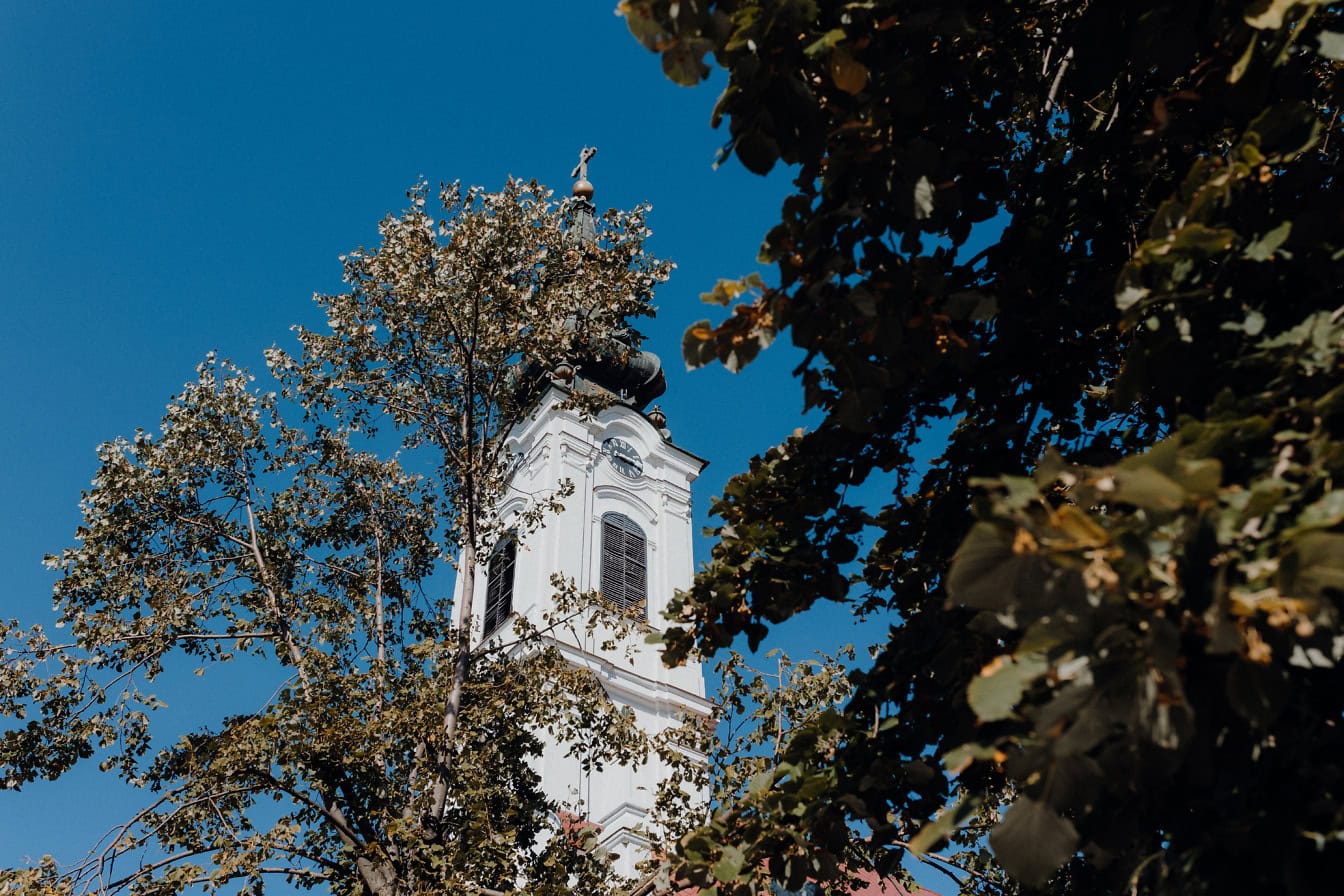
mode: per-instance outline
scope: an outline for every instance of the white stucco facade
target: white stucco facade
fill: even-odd
[[[581,592],[601,590],[602,518],[616,512],[636,522],[646,539],[647,619],[651,630],[664,627],[663,613],[675,591],[689,588],[693,577],[691,486],[705,465],[703,460],[676,446],[641,413],[625,405],[614,405],[588,421],[561,406],[569,393],[553,385],[539,402],[536,411],[509,435],[509,452],[520,456],[500,510],[505,523],[538,496],[552,493],[563,480],[575,486],[561,513],[548,518],[543,528],[523,538],[515,556],[512,609],[540,627],[553,604],[552,573],[573,578]],[[701,667],[694,660],[674,670],[663,666],[656,646],[645,644],[642,632],[611,650],[601,649],[602,634],[587,635],[581,622],[554,629],[551,638],[572,663],[592,670],[614,704],[632,711],[643,730],[653,735],[679,723],[687,713],[709,717]],[[618,870],[631,874],[647,843],[642,836],[657,786],[667,773],[657,756],[637,768],[610,765],[597,772],[585,773],[563,744],[548,743],[538,769],[547,793],[574,814],[601,827],[601,842],[620,855]],[[601,446],[616,438],[637,452],[639,471],[622,473]],[[489,574],[485,565],[477,570],[472,626],[482,633]],[[497,631],[508,637],[511,630],[507,622]]]

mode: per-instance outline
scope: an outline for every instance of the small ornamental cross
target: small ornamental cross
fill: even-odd
[[[580,179],[587,180],[587,164],[596,153],[597,147],[585,147],[581,150],[578,164],[571,173],[571,177]]]

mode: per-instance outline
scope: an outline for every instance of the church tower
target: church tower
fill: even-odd
[[[520,544],[504,538],[477,572],[474,630],[485,638],[507,629],[515,613],[542,627],[554,600],[553,573],[574,580],[580,592],[599,591],[604,600],[643,620],[651,632],[664,626],[663,614],[674,592],[691,586],[693,571],[691,486],[707,462],[674,443],[661,411],[645,408],[666,389],[660,362],[655,354],[631,348],[619,358],[587,359],[556,371],[532,414],[511,432],[506,445],[514,461],[510,481],[498,511],[503,522],[527,508],[530,496],[549,492],[566,479],[575,486],[563,509]],[[679,724],[686,715],[710,717],[701,668],[694,659],[673,670],[663,666],[657,645],[647,645],[641,632],[610,649],[602,649],[609,636],[577,626],[552,630],[548,638],[572,664],[591,671],[615,705],[632,713],[643,732],[652,735]],[[644,835],[658,786],[668,772],[656,755],[637,768],[609,764],[600,771],[585,771],[563,744],[548,743],[537,769],[548,795],[584,821],[598,825],[601,844],[619,855],[617,871],[629,875],[648,851]],[[586,164],[593,151],[585,149],[575,173],[576,216],[572,228],[577,241],[593,240],[593,187],[586,179]],[[614,401],[595,417],[586,419],[563,405],[574,389],[607,391]]]

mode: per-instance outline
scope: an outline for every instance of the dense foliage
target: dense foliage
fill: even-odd
[[[744,788],[680,845],[678,873],[710,893],[758,892],[772,875],[792,887],[860,866],[894,871],[906,852],[948,847],[968,893],[1039,887],[1076,893],[1335,892],[1344,873],[1344,502],[1333,481],[1344,472],[1344,187],[1340,173],[1344,12],[1316,0],[839,2],[835,0],[625,0],[620,12],[674,81],[693,85],[709,75],[707,53],[728,75],[712,117],[730,133],[723,152],[756,173],[793,165],[795,185],[761,251],[775,275],[719,283],[706,300],[735,307],[726,319],[691,326],[683,344],[689,365],[719,360],[736,370],[784,331],[808,354],[796,372],[807,405],[825,415],[816,427],[766,451],[725,487],[712,562],[677,608],[684,626],[668,637],[667,658],[765,639],[769,627],[827,599],[891,619],[890,638],[858,673],[844,713],[820,713],[781,747],[770,784]]]
[[[530,893],[611,892],[618,884],[585,830],[560,830],[528,758],[540,752],[542,732],[572,743],[583,762],[634,760],[645,744],[591,676],[564,661],[538,630],[518,624],[515,639],[482,647],[470,632],[473,575],[466,575],[458,607],[443,588],[448,567],[472,571],[503,525],[493,511],[507,472],[503,437],[531,409],[545,372],[583,352],[629,351],[626,319],[648,313],[651,291],[670,267],[645,252],[644,210],[607,213],[592,240],[577,241],[566,221],[574,211],[537,185],[513,181],[498,193],[444,186],[440,219],[426,213],[427,187],[416,187],[407,212],[382,220],[379,245],[343,257],[347,293],[320,297],[330,331],[299,333],[302,352],[267,354],[278,391],[259,391],[248,373],[211,357],[169,406],[159,430],[104,444],[75,545],[49,561],[61,575],[54,595],[61,640],[14,620],[0,625],[0,783],[13,790],[91,759],[147,794],[146,806],[79,861],[0,870],[0,893],[262,891],[266,881],[349,894],[492,893],[524,886]],[[256,711],[213,720],[171,743],[151,722],[166,680],[189,702],[193,677],[233,660],[248,670],[234,679],[256,693],[233,698]],[[571,487],[560,482],[509,525],[523,539]]]

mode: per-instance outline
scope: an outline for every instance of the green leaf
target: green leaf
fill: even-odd
[[[699,38],[684,38],[675,40],[662,54],[662,69],[669,79],[683,86],[694,86],[709,75],[709,68],[704,61],[704,55],[712,49],[712,45],[709,41]],[[633,21],[629,16],[626,21]]]
[[[1017,644],[1018,651],[1022,653],[1045,653],[1073,638],[1080,636],[1081,627],[1077,619],[1069,614],[1060,613],[1042,617],[1029,626]]]
[[[775,770],[768,768],[753,775],[748,784],[748,793],[755,796],[759,796],[769,791],[773,785],[775,778]]]
[[[1295,525],[1285,533],[1290,537],[1312,530],[1331,528],[1344,521],[1344,490],[1332,490],[1302,510],[1298,517]]]
[[[1051,514],[1050,521],[1055,528],[1070,540],[1075,547],[1098,547],[1106,544],[1109,538],[1107,531],[1086,511],[1074,504],[1065,504],[1058,508]]]
[[[1003,611],[1010,609],[1016,603],[1021,590],[1031,591],[1038,588],[1042,577],[1039,558],[1032,552],[1015,550],[1014,546],[996,524],[981,522],[973,526],[954,557],[948,574],[947,589],[951,600],[967,607]]]
[[[1222,329],[1226,330],[1243,332],[1252,337],[1259,335],[1263,330],[1267,319],[1261,312],[1254,310],[1249,310],[1241,323],[1229,322],[1222,324]]]
[[[721,341],[719,347],[719,357],[723,364],[730,372],[737,373],[758,356],[762,347],[762,341],[755,339],[748,339],[743,341]]]
[[[914,186],[914,208],[913,215],[916,220],[923,220],[928,218],[932,215],[934,208],[934,192],[933,185],[926,176],[921,176]]]
[[[1276,30],[1282,27],[1287,13],[1296,6],[1302,6],[1323,5],[1331,0],[1257,0],[1245,16],[1245,21],[1253,27],[1262,30]]]
[[[704,830],[694,830],[681,838],[681,851],[685,857],[696,863],[703,863],[713,848],[709,838]]]
[[[683,357],[688,370],[704,366],[716,358],[716,344],[713,325],[707,320],[701,320],[689,326],[683,335],[682,346]]]
[[[1052,874],[1074,854],[1080,837],[1073,823],[1039,802],[1027,797],[1018,797],[1002,821],[991,831],[989,841],[997,859],[1009,875],[1026,887],[1039,887],[1045,884]]]
[[[846,32],[841,27],[829,31],[804,48],[804,54],[810,57],[819,55],[830,50],[846,38]]]
[[[1015,708],[1030,685],[1042,676],[1048,668],[1048,662],[1043,654],[1029,654],[1019,657],[1006,657],[996,660],[988,666],[967,687],[967,699],[980,722],[991,722],[1013,717]]]
[[[1258,36],[1252,35],[1241,55],[1228,74],[1226,79],[1228,83],[1235,84],[1243,77],[1253,58],[1258,41]]]
[[[1185,491],[1180,485],[1151,467],[1136,466],[1129,469],[1119,470],[1114,474],[1115,486],[1109,497],[1114,500],[1150,510],[1170,510],[1178,508],[1185,502]]]
[[[1275,253],[1287,239],[1292,229],[1292,221],[1284,221],[1257,239],[1248,244],[1242,255],[1254,261],[1267,261],[1274,257]]]
[[[633,0],[620,0],[617,6],[617,13],[625,18],[628,27],[634,37],[649,50],[657,50],[666,39],[666,33],[662,27],[652,16],[647,3],[633,2]]]
[[[1158,254],[1165,254],[1169,251],[1183,254],[1201,256],[1217,255],[1231,248],[1237,240],[1237,232],[1229,228],[1218,228],[1199,223],[1190,223],[1174,232],[1167,240],[1165,245],[1159,244]]]
[[[999,753],[998,748],[994,746],[976,743],[967,743],[954,748],[943,755],[942,762],[949,775],[954,777],[975,761],[982,761],[992,759]]]
[[[779,145],[773,137],[758,127],[748,127],[733,140],[732,149],[744,166],[754,174],[767,174],[779,158],[780,150]]]
[[[985,322],[991,320],[998,312],[998,301],[994,296],[985,294],[975,290],[967,290],[951,293],[944,303],[944,313],[954,320],[969,320],[977,322]]]
[[[1151,293],[1151,289],[1144,287],[1138,287],[1131,284],[1118,291],[1115,297],[1115,304],[1118,310],[1125,312],[1145,298]]]
[[[1252,723],[1263,727],[1268,725],[1279,715],[1288,690],[1287,684],[1279,670],[1271,666],[1261,665],[1244,660],[1235,660],[1227,672],[1226,691],[1229,703],[1236,712]]]
[[[1254,135],[1258,138],[1267,163],[1274,164],[1292,160],[1316,145],[1323,131],[1323,124],[1310,105],[1303,102],[1286,102],[1269,107],[1248,126],[1248,137]]]
[[[1182,487],[1187,493],[1208,498],[1215,496],[1221,483],[1223,469],[1220,461],[1210,458],[1190,460],[1182,459],[1179,464]]]
[[[1327,58],[1337,61],[1344,61],[1344,33],[1325,30],[1322,30],[1317,36],[1319,54]]]
[[[1309,594],[1322,594],[1328,591],[1344,591],[1344,534],[1320,532],[1310,532],[1294,540],[1295,577],[1293,583],[1295,590]],[[1332,512],[1329,504],[1317,512],[1325,516]]]
[[[724,844],[721,858],[711,866],[711,872],[718,881],[725,883],[731,883],[737,880],[745,860],[742,850],[731,844]]]
[[[978,808],[981,802],[980,798],[967,796],[961,798],[956,804],[940,813],[933,821],[925,823],[909,842],[909,849],[917,856],[927,853],[936,847],[940,842],[948,837],[971,817]]]

